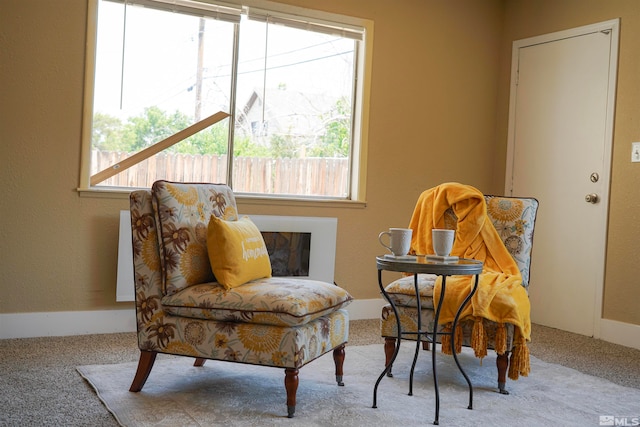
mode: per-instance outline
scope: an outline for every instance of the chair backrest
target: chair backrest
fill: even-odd
[[[487,214],[511,255],[519,267],[523,280],[522,284],[526,289],[529,285],[531,258],[533,243],[533,237],[538,205],[538,201],[534,198],[509,197],[485,195],[485,199],[487,203]]]
[[[183,183],[163,181],[156,181],[152,187],[152,191],[155,219],[159,233],[158,241],[163,278],[163,295],[171,295],[192,285],[216,281],[209,260],[206,240],[209,220],[212,215],[229,220],[237,220],[237,208],[234,194],[229,186],[222,184],[192,183]]]
[[[165,181],[156,181],[150,190],[133,191],[130,196],[130,207],[133,237],[134,259],[134,272],[136,279],[136,290],[145,289],[145,293],[160,296],[171,295],[191,285],[216,281],[210,265],[206,242],[208,223],[211,215],[230,220],[237,220],[237,209],[234,195],[229,186],[221,184],[187,183],[177,183]]]
[[[496,229],[507,249],[515,261],[521,273],[523,280],[522,285],[527,289],[529,285],[531,259],[534,229],[538,206],[538,201],[534,198],[508,197],[502,196],[484,195],[487,206],[487,215]],[[456,229],[457,219],[451,208],[445,214],[445,228]]]
[[[160,300],[162,296],[163,281],[159,251],[158,234],[153,208],[151,190],[138,190],[132,192],[129,197],[132,234],[133,261],[136,302],[136,307],[138,319],[138,326],[146,324],[161,310]]]

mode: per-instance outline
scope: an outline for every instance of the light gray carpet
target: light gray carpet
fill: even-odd
[[[16,427],[33,426],[65,426],[116,427],[118,423],[97,396],[94,390],[76,371],[77,366],[100,364],[117,364],[137,361],[139,356],[135,332],[112,334],[68,336],[0,340],[0,426]],[[640,389],[640,350],[622,346],[595,339],[534,324],[532,330],[531,354],[543,361],[569,367],[592,376],[603,378],[620,385]],[[349,361],[351,346],[374,344],[378,346],[374,353],[382,354],[382,340],[379,333],[379,319],[355,320],[350,322],[350,337],[346,355]],[[486,359],[484,364],[486,371],[496,373],[492,360]],[[510,390],[515,383],[508,381],[507,386]],[[561,421],[550,425],[563,425]],[[434,420],[428,419],[427,425]]]
[[[284,375],[281,369],[208,361],[203,368],[192,367],[192,358],[159,357],[142,393],[127,392],[136,367],[135,363],[84,366],[77,369],[95,388],[99,396],[121,424],[128,426],[329,426],[389,426],[431,424],[434,417],[434,393],[430,365],[430,353],[421,351],[414,384],[414,396],[408,396],[408,373],[415,346],[405,342],[394,368],[394,378],[384,378],[379,388],[378,409],[371,408],[373,387],[383,365],[383,356],[379,345],[350,347],[345,362],[345,388],[335,385],[331,353],[301,368],[296,417],[292,420],[286,418]],[[474,410],[467,410],[468,390],[451,357],[439,354],[438,369],[440,384],[440,424],[450,426],[593,426],[600,425],[600,416],[640,417],[640,390],[621,386],[562,366],[544,362],[532,357],[532,375],[509,383],[511,394],[505,397],[495,391],[495,357],[486,357],[483,367],[467,348],[459,358],[474,383]]]

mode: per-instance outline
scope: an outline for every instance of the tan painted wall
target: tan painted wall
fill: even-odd
[[[448,180],[464,181],[489,192],[493,163],[496,90],[502,13],[499,1],[461,1],[455,2],[404,0],[400,2],[378,0],[363,2],[359,0],[334,0],[322,2],[321,7],[329,11],[364,17],[375,21],[375,44],[370,116],[367,207],[363,209],[239,206],[242,213],[337,216],[339,231],[335,280],[358,298],[377,298],[378,292],[374,256],[381,252],[376,235],[386,227],[407,225],[416,199],[422,190]],[[86,14],[85,0],[2,0],[0,16],[3,97],[0,115],[2,122],[2,227],[0,312],[32,312],[124,308],[129,305],[115,302],[118,211],[129,207],[126,200],[79,197],[74,188],[78,187]],[[312,7],[321,4],[312,0],[296,0],[289,3]]]
[[[376,235],[387,227],[407,224],[420,191],[448,180],[473,184],[483,192],[499,193],[503,190],[508,100],[508,60],[510,41],[502,38],[505,12],[516,22],[528,22],[527,3],[496,0],[367,0],[290,0],[286,3],[371,19],[375,22],[366,208],[267,206],[240,203],[240,213],[334,216],[339,218],[336,281],[358,298],[378,298],[374,256],[381,252]],[[115,303],[118,210],[128,208],[127,200],[80,197],[75,190],[79,181],[81,116],[83,93],[86,4],[84,0],[3,0],[0,4],[0,175],[2,182],[0,212],[0,313],[117,309],[131,307],[133,303]],[[629,203],[624,195],[631,190],[626,143],[638,129],[632,115],[638,104],[637,59],[621,57],[621,84],[628,91],[618,97],[618,106],[625,113],[616,120],[616,142],[625,141],[625,147],[616,147],[614,162],[612,221],[630,221]],[[608,264],[606,302],[627,300],[633,293],[633,268],[613,274],[611,259]],[[610,254],[628,253],[632,237],[620,227],[610,241]],[[520,37],[538,34],[538,26],[527,31],[526,24],[509,25],[506,33]],[[635,43],[623,23],[622,48],[632,57]],[[557,24],[559,29],[583,22],[564,16]],[[626,304],[623,314],[627,322],[640,323]],[[631,15],[633,0],[614,2]],[[614,16],[600,17],[602,6],[595,7],[598,21]],[[594,17],[581,12],[585,24]]]
[[[497,164],[495,182],[503,182],[507,134],[511,51],[512,41],[613,19],[620,18],[620,40],[617,95],[615,114],[609,223],[603,309],[603,318],[640,325],[640,212],[640,163],[631,163],[631,142],[640,140],[640,36],[640,1],[634,0],[507,0],[505,11],[505,21],[500,73],[497,136],[500,160]]]

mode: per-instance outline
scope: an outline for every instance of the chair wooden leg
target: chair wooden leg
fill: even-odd
[[[385,366],[388,366],[391,362],[395,350],[397,338],[385,337],[384,349],[385,353]],[[393,377],[392,371],[392,367],[390,366],[386,376]]]
[[[196,359],[194,363],[194,367],[201,367],[205,364],[206,360],[205,358],[196,358]]]
[[[336,369],[335,371],[336,379],[338,386],[344,386],[343,377],[343,366],[345,358],[345,345],[343,344],[333,350],[333,356]]]
[[[508,353],[510,352],[506,352],[501,355],[497,355],[496,364],[498,372],[498,387],[500,393],[508,395],[510,393],[505,389],[506,383],[506,376],[508,365]]]
[[[294,368],[285,368],[285,387],[287,395],[287,406],[288,418],[293,418],[295,410],[296,402],[296,396],[299,380],[298,376],[299,370]]]
[[[146,351],[141,351],[140,357],[137,370],[133,381],[131,386],[129,390],[131,392],[139,392],[143,387],[151,371],[155,361],[158,352]]]

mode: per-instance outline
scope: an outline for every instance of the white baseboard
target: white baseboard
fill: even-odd
[[[637,349],[640,349],[640,325],[636,325],[607,319],[601,319],[600,324],[600,339],[609,342]]]
[[[136,326],[134,309],[123,309],[119,310],[53,312],[0,314],[0,339],[23,338],[111,333],[128,332],[135,332]],[[384,304],[383,299],[370,299],[368,300],[355,300],[347,308],[351,320],[371,319],[379,318],[381,308]]]
[[[79,335],[127,332],[132,332],[136,330],[135,312],[133,308],[118,310],[56,312],[0,314],[0,339]]]
[[[379,319],[381,314],[381,309],[387,303],[381,298],[377,299],[355,300],[346,308],[349,313],[349,319],[352,320],[375,319]]]

